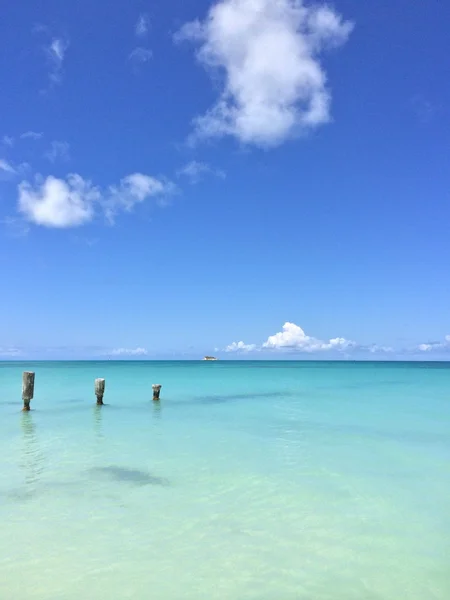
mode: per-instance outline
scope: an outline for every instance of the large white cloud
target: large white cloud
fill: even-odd
[[[201,64],[210,71],[218,71],[223,77],[223,84],[218,100],[206,114],[195,119],[195,136],[202,138],[230,135],[245,143],[267,146],[278,145],[286,139],[330,120],[330,94],[325,73],[319,59],[321,52],[327,48],[339,46],[347,40],[353,26],[326,5],[304,4],[303,0],[219,0],[210,9],[205,20],[186,23],[175,36],[176,41],[189,40],[199,45],[197,56]]]
[[[266,342],[259,346],[255,344],[247,344],[243,341],[230,343],[225,349],[226,352],[250,352],[256,350],[270,350],[275,351],[292,350],[298,352],[309,353],[331,351],[347,351],[353,349],[362,348],[354,342],[341,337],[335,338],[325,341],[306,335],[303,329],[294,323],[286,322],[283,326],[281,331],[269,337]]]
[[[282,331],[270,336],[262,347],[266,349],[294,349],[301,352],[309,352],[307,353],[322,351],[343,350],[347,350],[356,346],[355,342],[346,339],[341,337],[331,339],[327,341],[323,341],[313,337],[306,335],[303,329],[294,323],[286,322],[283,326]]]
[[[175,191],[175,186],[169,181],[153,177],[140,173],[135,173],[125,177],[115,186],[111,186],[104,191],[79,175],[71,174],[64,179],[59,179],[49,175],[45,180],[38,176],[33,184],[26,181],[21,182],[18,187],[18,209],[28,221],[43,226],[59,228],[74,227],[82,225],[92,220],[97,212],[103,213],[109,221],[113,222],[115,215],[121,211],[131,211],[136,204],[141,203],[152,197],[163,198]]]

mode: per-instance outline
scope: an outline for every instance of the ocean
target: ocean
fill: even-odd
[[[0,599],[10,600],[304,600],[450,600],[450,363],[310,362],[281,361],[155,362],[2,362],[0,370]],[[35,395],[30,413],[21,413],[21,375],[24,370],[36,371]],[[106,378],[105,407],[95,406],[94,378]],[[162,384],[160,403],[152,402],[151,384]]]

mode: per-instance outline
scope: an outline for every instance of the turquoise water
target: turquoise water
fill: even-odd
[[[149,600],[226,600],[449,600],[450,594],[450,364],[425,363],[223,362],[42,362],[38,363],[0,363],[0,599],[5,600]],[[36,371],[35,396],[30,413],[21,413],[21,371]],[[95,377],[106,377],[106,406],[96,408],[93,384]],[[163,383],[160,404],[151,402],[151,383]]]

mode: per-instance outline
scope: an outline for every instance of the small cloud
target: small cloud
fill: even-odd
[[[12,147],[14,144],[14,138],[10,136],[5,135],[2,139],[2,144],[6,146]]]
[[[242,341],[238,341],[240,342],[234,342],[227,346],[225,349],[226,352],[249,352],[253,351],[258,347],[254,344],[246,344]]]
[[[7,348],[9,347],[4,348],[0,347],[0,356],[5,357],[13,357],[20,356],[22,353],[20,349],[12,347]]]
[[[69,46],[69,42],[65,39],[61,38],[53,38],[47,47],[46,52],[50,67],[49,77],[52,84],[56,85],[61,83],[63,70],[63,64],[66,52]]]
[[[215,169],[205,163],[196,161],[195,160],[190,162],[176,172],[178,177],[183,176],[188,178],[192,184],[197,183],[202,179],[204,175],[209,174],[219,177],[223,179],[226,177],[225,173],[219,169]]]
[[[7,174],[16,174],[17,172],[15,168],[8,162],[6,160],[0,159],[0,172],[2,172],[2,171]]]
[[[30,139],[37,140],[42,138],[43,137],[43,133],[42,132],[28,131],[23,133],[19,136],[22,139]]]
[[[129,58],[131,61],[137,65],[139,64],[143,64],[149,61],[152,57],[152,51],[146,48],[141,47],[137,47],[130,53]]]
[[[19,210],[27,220],[35,224],[50,227],[58,228],[75,227],[86,223],[92,220],[94,216],[94,204],[101,199],[100,190],[89,181],[76,174],[71,174],[64,180],[49,176],[44,180],[38,175],[34,185],[26,181],[21,182],[18,187],[19,195],[18,204]]]
[[[150,20],[148,15],[144,13],[142,13],[139,17],[135,27],[135,35],[138,37],[143,37],[147,35],[149,28],[150,24]]]
[[[58,160],[67,161],[71,158],[69,152],[70,147],[68,143],[63,141],[52,141],[50,150],[47,151],[44,155],[46,159],[53,163]]]
[[[329,6],[292,0],[218,0],[211,5],[205,20],[186,23],[175,36],[175,42],[188,41],[196,45],[198,62],[213,76],[218,72],[221,76],[222,86],[216,101],[206,113],[194,119],[193,140],[232,136],[242,143],[271,148],[330,121],[331,96],[327,83],[327,76],[320,59],[325,50],[343,45],[347,41],[354,24],[345,20]]]
[[[389,346],[383,346],[376,344],[371,344],[373,345],[365,346],[360,346],[359,349],[365,351],[367,351],[373,354],[389,354],[394,352],[394,348],[393,348]]]
[[[176,192],[178,188],[170,181],[163,178],[157,178],[139,173],[134,173],[123,178],[120,182],[118,186],[111,186],[107,194],[102,203],[105,215],[109,222],[113,223],[117,213],[123,211],[130,212],[137,204],[141,203],[150,198],[157,198],[162,201]]]
[[[434,341],[432,342],[419,344],[414,350],[424,353],[430,353],[434,351],[450,351],[450,335],[446,335],[443,341]]]
[[[148,350],[142,347],[138,347],[133,349],[127,348],[118,348],[111,350],[108,354],[112,355],[113,356],[143,356],[148,355]]]
[[[423,124],[427,124],[432,121],[437,111],[437,106],[431,102],[420,95],[417,95],[412,98],[411,103],[412,109],[419,122]]]

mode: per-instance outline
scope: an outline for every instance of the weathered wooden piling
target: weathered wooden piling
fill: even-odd
[[[162,385],[158,384],[154,384],[152,385],[153,393],[153,399],[154,401],[158,401],[160,398],[160,391],[162,387]]]
[[[30,402],[34,396],[35,372],[23,372],[22,393],[22,397],[24,405],[23,407],[23,411],[30,411]]]
[[[97,400],[97,405],[103,405],[103,398],[105,390],[105,379],[104,379],[99,378],[95,380],[95,393]]]

